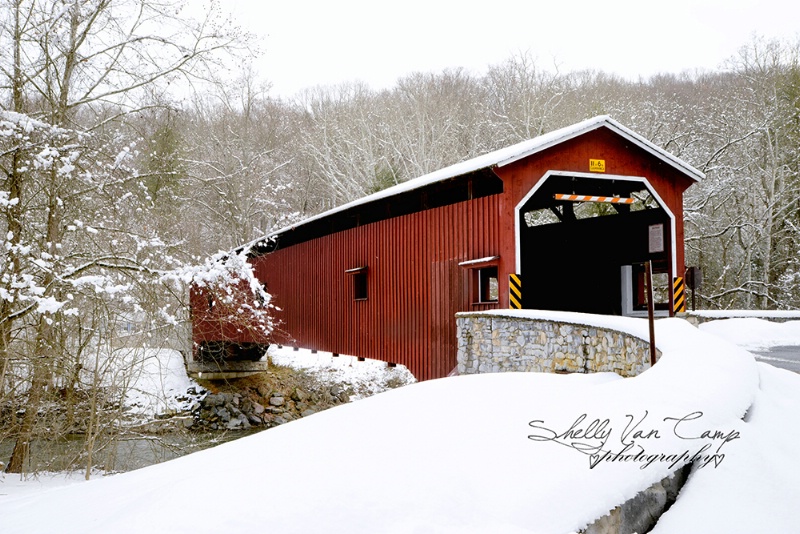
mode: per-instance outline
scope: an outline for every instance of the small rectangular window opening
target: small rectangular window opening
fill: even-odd
[[[498,272],[498,266],[492,266],[479,269],[477,269],[478,276],[479,302],[497,302],[499,295]]]
[[[368,295],[367,294],[367,275],[366,271],[353,273],[354,300],[366,300]]]
[[[365,300],[368,298],[367,283],[367,277],[368,267],[364,266],[346,270],[344,273],[350,275],[353,281],[353,296],[354,300]]]

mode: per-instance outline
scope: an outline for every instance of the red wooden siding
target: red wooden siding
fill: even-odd
[[[281,342],[307,348],[361,356],[406,365],[419,380],[445,376],[455,367],[455,312],[498,306],[490,304],[472,306],[469,285],[470,270],[457,265],[464,261],[495,255],[499,253],[499,195],[494,195],[378,222],[328,235],[267,254],[253,260],[257,275],[266,285],[281,310],[277,315],[282,324]],[[368,299],[354,301],[352,276],[344,271],[367,266]]]

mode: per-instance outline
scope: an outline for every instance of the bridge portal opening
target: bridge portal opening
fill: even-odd
[[[518,207],[519,270],[525,286],[522,302],[524,308],[618,315],[635,315],[646,314],[644,262],[651,261],[654,270],[657,308],[662,315],[669,314],[673,263],[673,219],[645,180],[641,178],[617,176],[594,177],[590,175],[557,173],[545,176]]]

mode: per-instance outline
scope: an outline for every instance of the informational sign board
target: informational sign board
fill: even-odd
[[[605,173],[605,160],[601,159],[589,159],[589,168],[590,172],[596,172]]]
[[[650,254],[664,252],[664,224],[649,225],[649,245],[648,249]]]

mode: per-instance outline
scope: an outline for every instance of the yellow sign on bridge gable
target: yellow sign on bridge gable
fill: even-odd
[[[605,160],[601,159],[589,159],[589,168],[590,172],[599,172],[604,173],[606,169],[605,168]]]

